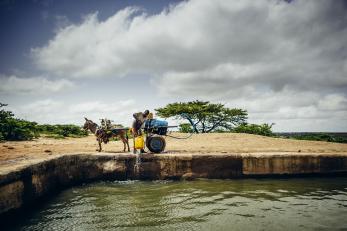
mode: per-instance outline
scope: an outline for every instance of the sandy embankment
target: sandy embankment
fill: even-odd
[[[312,154],[317,153],[327,153],[340,154],[347,153],[347,144],[332,143],[328,142],[308,141],[274,138],[260,136],[247,134],[235,134],[229,133],[219,134],[215,133],[213,134],[197,134],[188,139],[175,139],[168,137],[166,139],[167,143],[166,150],[167,153],[198,153],[202,154],[221,153],[281,153],[285,154],[296,153],[308,153]],[[0,167],[6,165],[10,165],[28,160],[41,159],[72,153],[95,153],[97,147],[97,143],[94,136],[90,136],[82,138],[51,139],[47,138],[40,138],[34,141],[16,142],[8,142],[0,143]],[[116,153],[122,152],[123,148],[123,144],[119,141],[113,141],[103,146],[103,152]],[[183,137],[186,135],[176,133],[171,135]],[[132,140],[129,141],[131,148],[132,146]]]

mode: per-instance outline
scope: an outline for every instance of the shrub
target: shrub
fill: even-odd
[[[8,105],[0,103],[0,141],[8,140],[12,141],[31,140],[35,138],[39,137],[40,133],[46,134],[50,137],[58,138],[71,137],[80,137],[88,135],[86,131],[75,125],[50,125],[46,124],[42,125],[39,125],[35,122],[28,121],[20,119],[15,118],[13,113],[11,111],[7,111],[2,108]]]
[[[302,140],[322,141],[332,142],[345,143],[347,143],[347,137],[342,133],[343,134],[335,133],[330,133],[332,134],[324,133],[290,133],[283,136],[282,134],[279,134],[281,138],[282,137],[295,139]]]
[[[275,135],[273,134],[271,129],[272,129],[273,124],[270,125],[265,123],[260,125],[254,124],[243,124],[236,127],[232,130],[233,132],[240,133],[245,133],[261,135],[266,136],[271,136]]]
[[[1,109],[0,114],[0,140],[9,140],[13,141],[18,140],[31,140],[34,138],[38,137],[39,133],[36,127],[37,123],[24,120],[15,118],[13,113],[9,111],[5,111],[4,109]],[[8,105],[0,103],[1,108]]]
[[[184,133],[192,133],[194,132],[192,127],[191,124],[187,123],[183,123],[179,125],[179,132]]]
[[[60,138],[61,137],[78,137],[87,136],[88,134],[88,132],[82,129],[78,126],[69,124],[63,125],[53,125],[45,124],[43,125],[37,125],[38,129],[40,132],[49,136],[55,135]]]

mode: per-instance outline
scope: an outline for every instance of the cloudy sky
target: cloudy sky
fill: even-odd
[[[347,131],[347,0],[296,0],[292,1],[276,0],[240,0],[231,1],[219,0],[165,1],[161,0],[141,1],[55,0],[33,1],[0,0],[0,101],[8,104],[18,117],[45,123],[71,123],[82,124],[84,116],[97,120],[103,117],[108,117],[119,123],[130,124],[132,112],[147,109],[153,109],[171,102],[200,99],[223,103],[227,106],[248,109],[250,123],[275,123],[274,131]]]

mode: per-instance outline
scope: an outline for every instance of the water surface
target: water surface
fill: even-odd
[[[165,230],[304,230],[347,230],[347,177],[327,178],[270,179],[205,180],[187,181],[180,182],[162,181],[143,182],[139,181],[101,182],[72,188],[64,191],[46,202],[39,208],[17,220],[16,227],[12,225],[11,229],[24,230]]]

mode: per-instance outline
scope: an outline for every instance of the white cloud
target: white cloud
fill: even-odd
[[[76,112],[82,112],[86,113],[98,111],[105,112],[116,112],[120,113],[120,109],[129,106],[133,106],[134,104],[134,100],[124,100],[126,101],[122,101],[115,103],[111,104],[107,104],[102,102],[96,101],[80,103],[71,107],[70,108],[71,111]]]
[[[54,93],[59,92],[71,88],[75,85],[69,80],[64,79],[54,80],[50,80],[46,78],[42,77],[38,77],[20,78],[14,75],[10,76],[6,76],[0,75],[0,93],[7,94],[33,94]]]
[[[307,129],[314,128],[310,121],[314,119],[324,120],[331,125],[330,120],[335,120],[335,130],[347,115],[346,103],[347,81],[347,61],[346,54],[347,26],[346,5],[344,1],[305,0],[285,1],[271,0],[255,1],[251,0],[229,1],[192,0],[182,2],[155,15],[147,15],[135,8],[125,8],[103,22],[99,20],[97,14],[91,14],[79,24],[72,24],[58,31],[55,37],[44,46],[33,50],[34,58],[39,68],[61,75],[79,78],[88,77],[123,76],[136,73],[151,75],[159,93],[172,98],[184,97],[188,99],[199,98],[223,102],[231,106],[239,106],[249,110],[254,120],[266,118],[272,122],[279,121],[281,127],[290,120],[300,120],[301,125]]]
[[[80,24],[73,24],[58,31],[56,35],[46,46],[34,49],[34,56],[40,68],[74,77],[122,75],[132,72],[155,72],[160,73],[170,71],[186,72],[200,70],[216,66],[224,63],[241,64],[245,66],[265,63],[280,70],[283,65],[286,69],[294,68],[303,61],[311,61],[305,65],[309,68],[315,67],[317,72],[324,68],[326,60],[330,66],[333,58],[340,58],[338,53],[345,41],[346,33],[344,22],[345,18],[343,9],[339,9],[339,0],[334,3],[326,1],[293,1],[290,5],[284,1],[271,0],[265,1],[221,1],[194,0],[183,2],[156,15],[148,15],[140,12],[135,8],[126,8],[104,21],[99,21],[96,13],[90,15]],[[329,53],[335,52],[334,57]],[[312,64],[321,64],[313,67]]]
[[[39,100],[23,106],[13,106],[10,108],[18,117],[42,123],[56,123],[65,124],[69,123],[80,124],[84,122],[84,117],[91,119],[98,123],[100,118],[107,118],[112,119],[115,123],[119,123],[129,127],[132,119],[132,113],[136,111],[135,102],[134,100],[130,99],[113,102],[109,102],[91,101],[75,103],[68,101],[64,101],[49,99],[44,100]]]
[[[318,108],[329,112],[334,111],[347,111],[347,97],[342,94],[331,94],[329,95],[328,95],[318,101]]]

